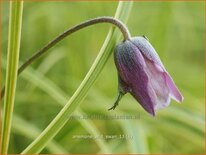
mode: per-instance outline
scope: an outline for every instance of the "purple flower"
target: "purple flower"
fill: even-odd
[[[147,37],[135,37],[121,43],[116,46],[114,54],[115,63],[118,71],[119,85],[119,95],[117,100],[112,108],[114,110],[122,96],[128,92],[138,101],[145,110],[154,116],[156,111],[165,107],[169,105],[171,98],[179,102],[183,102],[183,97],[169,74],[166,70],[159,57],[155,50],[146,38]]]

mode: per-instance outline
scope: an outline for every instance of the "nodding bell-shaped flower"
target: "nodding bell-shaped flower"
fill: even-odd
[[[154,116],[156,111],[165,107],[169,105],[171,98],[179,102],[183,102],[183,97],[169,74],[166,70],[154,48],[153,47],[145,36],[141,37],[134,37],[121,43],[116,46],[114,54],[115,65],[116,65],[118,71],[119,89],[119,94],[117,100],[112,108],[108,110],[114,109],[117,105],[122,96],[128,92],[136,99],[147,112]]]

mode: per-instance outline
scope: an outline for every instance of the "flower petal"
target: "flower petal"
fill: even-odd
[[[158,65],[153,62],[150,60],[146,58],[145,57],[146,66],[147,64],[146,71],[147,73],[149,78],[149,82],[154,90],[157,97],[157,100],[155,106],[155,110],[158,110],[163,108],[169,105],[170,99],[169,92],[170,94],[170,92],[168,87],[164,76],[164,72],[160,71]]]
[[[170,101],[170,97],[180,102],[183,100],[183,97],[175,85],[172,79],[166,70],[154,48],[152,46],[144,37],[135,37],[130,39],[123,42],[116,46],[114,54],[115,64],[117,68],[118,72],[119,80],[119,91],[124,94],[128,92],[137,100],[146,111],[155,116],[155,111],[163,108],[169,105]]]
[[[167,84],[170,90],[170,96],[175,100],[178,102],[182,102],[184,98],[181,94],[177,87],[176,86],[173,80],[167,72],[164,73],[164,74],[166,81]]]
[[[183,97],[178,89],[174,83],[174,82],[170,76],[167,72],[159,57],[157,53],[153,47],[149,42],[148,40],[143,37],[134,37],[133,39],[132,37],[132,42],[139,48],[145,59],[145,60],[149,60],[152,62],[147,61],[147,64],[154,64],[147,67],[151,70],[149,71],[151,71],[155,69],[155,67],[157,72],[159,69],[160,75],[160,77],[156,76],[155,79],[159,79],[159,82],[158,81],[154,80],[152,81],[153,87],[155,90],[157,96],[159,100],[159,102],[163,105],[157,104],[157,105],[155,109],[160,109],[164,107],[169,105],[170,99],[170,97],[174,99],[178,102],[182,102],[183,101]],[[160,84],[158,89],[155,89],[154,86],[155,88],[158,84],[155,84],[155,81]],[[158,92],[158,90],[159,90],[162,89],[164,93],[161,94],[163,95],[157,95],[162,93]],[[164,96],[164,100],[162,100],[160,96]],[[152,76],[151,74],[150,76]],[[163,78],[164,76],[164,80]]]
[[[164,66],[161,61],[156,51],[153,47],[148,40],[143,37],[134,37],[131,39],[133,44],[135,44],[146,58],[154,62],[156,63],[154,64],[158,64],[159,67],[163,69],[164,69]]]
[[[133,96],[142,106],[146,111],[153,115],[155,115],[154,109],[154,105],[156,101],[156,96],[154,91],[149,83],[149,79],[145,69],[146,66],[145,61],[141,53],[137,47],[129,41],[125,41],[124,46],[117,46],[116,50],[115,51],[115,63],[119,72],[121,79],[122,80],[129,86],[130,90],[130,92]]]

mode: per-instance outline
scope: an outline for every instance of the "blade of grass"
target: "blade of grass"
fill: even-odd
[[[29,67],[24,73],[22,73],[23,78],[24,78],[35,85],[36,86],[43,90],[47,93],[58,102],[56,103],[59,104],[62,106],[64,106],[69,97],[67,96],[63,90],[62,90],[51,81],[42,75],[40,72],[36,71],[35,71]],[[92,121],[86,120],[78,120],[83,127],[84,127],[86,131],[95,137],[96,137],[101,134],[98,131]],[[109,147],[103,139],[96,139],[96,138],[94,139],[102,151],[104,151],[104,153],[112,153],[112,152]],[[75,112],[78,116],[79,115],[83,116],[83,111],[82,113],[79,109]]]
[[[58,63],[61,63],[61,59],[65,57],[65,53],[64,53],[65,51],[60,48],[58,48],[53,51],[54,52],[49,53],[47,57],[45,57],[45,58],[41,63],[36,70],[40,71],[41,73],[45,75],[51,68],[52,70],[52,67]],[[26,84],[28,85],[25,88],[29,91],[26,91],[31,93],[27,95],[27,99],[29,96],[30,98],[32,94],[31,94],[35,89],[35,85]],[[57,53],[58,51],[58,55]]]
[[[77,108],[80,104],[81,102],[86,96],[90,88],[94,83],[97,78],[101,72],[106,63],[110,56],[118,38],[119,38],[120,32],[116,30],[115,32],[116,28],[111,28],[103,45],[96,59],[91,68],[82,82],[79,87],[71,98],[64,107],[54,119],[41,134],[37,139],[30,144],[22,153],[25,154],[39,153],[45,146],[60,130],[65,124],[67,122],[68,118]],[[127,19],[123,19],[119,17],[122,8],[127,10],[127,15],[129,14],[129,10],[127,9],[131,8],[131,6],[132,2],[120,2],[116,12],[115,18],[119,19],[124,22]]]
[[[29,86],[33,87],[36,86],[43,90],[47,93],[58,102],[56,103],[62,105],[63,107],[68,99],[67,95],[57,86],[51,81],[45,77],[39,72],[38,71],[34,71],[31,67],[27,67],[29,68],[23,73],[22,72],[22,77],[29,81],[30,82],[34,84]],[[30,124],[29,124],[17,116],[15,115],[14,119],[14,123],[12,127],[14,128],[15,132],[19,132],[23,135],[28,137],[31,139],[33,139],[40,134],[40,130]],[[87,130],[87,132],[96,137],[101,134],[98,131],[92,121],[86,120],[78,120],[83,127]],[[104,153],[112,153],[112,152],[109,148],[106,143],[103,139],[94,139]],[[60,148],[58,147],[60,146],[56,146],[56,143],[52,142],[51,144],[49,143],[47,147],[50,152],[55,153],[65,153],[65,151]],[[83,116],[83,111],[82,113],[80,110],[76,111],[76,114],[80,116],[80,115]]]
[[[99,137],[97,136],[101,135],[99,131],[96,128],[93,122],[89,120],[81,119],[83,120],[80,120],[81,125],[87,130],[89,134],[94,136],[95,137]],[[100,151],[105,154],[109,154],[113,153],[112,151],[108,145],[105,141],[105,140],[100,138],[96,138],[94,139],[100,148],[101,149]],[[80,110],[79,110],[75,112],[78,116],[86,116],[86,114],[84,114],[84,112]]]
[[[12,1],[11,0],[10,5],[9,30],[8,49],[7,63],[6,76],[6,84],[4,108],[3,116],[2,141],[1,149],[1,154],[7,154],[8,150],[11,126],[13,110],[14,105],[15,93],[16,86],[17,80],[18,63],[19,57],[20,44],[21,34],[22,14],[23,12],[23,1]]]
[[[47,93],[58,102],[56,103],[62,105],[63,107],[68,99],[67,95],[57,86],[51,81],[45,77],[39,72],[38,71],[34,71],[31,67],[27,67],[29,68],[23,73],[22,72],[22,77],[35,85],[29,85],[32,87],[36,86],[43,90]],[[35,127],[30,124],[25,125],[26,124],[25,122],[23,123],[24,125],[18,125],[21,124],[22,124],[23,120],[17,119],[14,120],[14,122],[15,122],[13,127],[24,135],[31,138],[32,139],[34,139],[34,136],[38,136],[37,132],[38,133],[40,134],[40,130],[39,132],[37,128],[36,130]],[[81,125],[86,129],[88,133],[89,133],[95,137],[101,134],[99,132],[96,128],[92,121],[86,120],[79,120]],[[102,139],[94,139],[99,146],[103,153],[111,153],[111,151],[104,140]],[[60,152],[53,152],[58,149],[56,145],[52,150],[53,143],[50,147],[49,143],[47,148],[52,152],[55,153],[62,153],[62,151]],[[82,117],[83,113],[79,109],[76,113],[77,115],[81,115]],[[21,123],[16,123],[15,121],[17,121]],[[32,133],[32,134],[29,133],[33,132]]]
[[[12,127],[12,131],[17,134],[20,134],[26,137],[26,138],[33,139],[41,133],[41,130],[36,127],[30,123],[24,120],[19,116],[14,114],[13,116],[14,116]],[[53,140],[51,141],[50,141],[46,147],[50,153],[66,154],[70,153],[67,151],[56,142]]]
[[[164,132],[170,135],[177,136],[177,137],[181,137],[181,139],[193,143],[193,145],[196,145],[202,147],[204,143],[204,133],[205,132],[201,133],[195,131],[194,133],[193,129],[187,126],[186,126],[184,122],[181,122],[182,124],[179,123],[174,120],[167,118],[161,118],[154,120],[157,122],[154,122],[146,117],[145,116],[145,120],[149,123],[147,123],[148,129],[157,130],[163,131]],[[155,128],[153,127],[154,125],[155,127]]]
[[[20,117],[20,116],[13,114],[13,116],[12,131],[10,132],[20,134],[28,138],[33,140],[34,139],[41,133],[41,130],[36,127],[28,122],[27,122]],[[51,153],[58,153],[65,154],[69,152],[67,151],[57,143],[53,140],[51,142],[50,141],[46,147]],[[25,72],[29,72],[30,77],[33,77],[29,80],[35,83],[31,86],[34,86],[36,83],[38,86],[42,86],[44,89],[44,83],[43,80],[45,79],[40,77],[42,76],[39,76],[39,80],[34,80],[37,79],[38,79],[38,72],[35,76],[29,69]],[[5,66],[6,62],[5,59],[3,59],[3,67],[5,70]],[[51,90],[51,86],[49,82],[49,86],[48,90]],[[33,78],[36,77],[37,76],[37,78]],[[53,88],[56,89],[56,88],[57,87]],[[59,99],[58,97],[57,99]],[[23,76],[24,78],[24,75]]]
[[[137,125],[137,121],[125,120],[126,121],[122,122],[122,126],[127,134],[129,135],[127,136],[131,136],[130,139],[127,140],[128,146],[131,154],[135,153],[142,154],[147,154],[149,153],[148,148],[148,143],[147,141],[145,132],[143,128],[145,128],[144,127],[140,121],[139,121]]]

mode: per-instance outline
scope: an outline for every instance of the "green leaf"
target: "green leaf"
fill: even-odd
[[[17,78],[18,65],[19,57],[20,44],[21,34],[22,14],[23,12],[23,1],[11,1],[10,4],[9,30],[8,49],[7,63],[6,76],[6,81],[5,100],[4,105],[3,120],[2,137],[1,154],[7,154],[9,142],[11,126],[14,103]]]
[[[69,116],[77,109],[81,102],[86,96],[91,86],[92,86],[104,67],[109,58],[112,53],[113,49],[120,34],[120,31],[116,31],[116,28],[112,27],[109,32],[103,45],[97,57],[89,71],[84,79],[74,94],[71,98],[59,113],[47,127],[40,135],[40,136],[35,139],[22,153],[25,154],[30,154],[39,153],[46,145],[61,129],[65,124],[67,121]],[[116,12],[115,18],[119,19],[124,22],[125,22],[127,16],[125,14],[129,15],[130,10],[132,2],[120,2]],[[121,10],[127,10],[123,16],[124,17],[120,17]]]
[[[62,105],[60,106],[64,106],[66,102],[68,97],[67,96],[64,92],[63,90],[62,90],[51,81],[42,75],[41,73],[30,68],[28,68],[22,75],[25,79],[37,86],[48,94],[58,102],[55,103]],[[95,137],[96,137],[101,134],[98,131],[92,121],[86,120],[78,120],[82,126],[86,129],[86,131]],[[104,153],[112,153],[108,146],[107,147],[105,140],[96,138],[94,139],[100,148],[100,149],[104,151]],[[81,115],[82,117],[83,113],[79,108],[75,113],[80,116]]]
[[[144,129],[142,128],[144,127],[141,122],[138,122],[138,125],[136,125],[137,122],[129,120],[125,120],[123,124],[122,122],[122,126],[127,134],[123,135],[126,136],[127,136],[130,138],[127,140],[129,144],[128,145],[129,149],[131,154],[136,153],[143,154],[147,154],[149,153],[147,140],[146,138],[146,134]]]
[[[19,116],[14,114],[13,116],[14,116],[12,127],[12,131],[17,134],[19,134],[25,136],[26,138],[33,139],[41,133],[41,130],[36,127],[30,123],[25,121],[26,120],[24,120]],[[56,142],[53,140],[51,141],[50,141],[46,147],[48,150],[49,151],[52,153],[66,154],[69,152],[67,151],[61,146]]]

